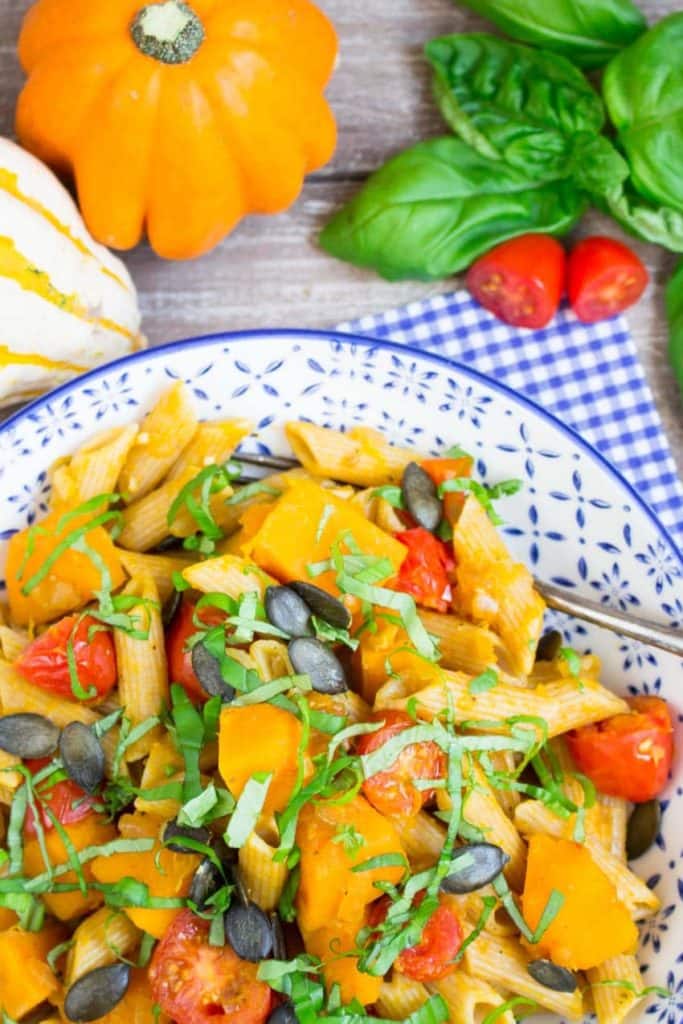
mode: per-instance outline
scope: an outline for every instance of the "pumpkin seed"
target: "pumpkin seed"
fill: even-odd
[[[44,716],[33,713],[17,713],[0,718],[0,749],[18,757],[27,759],[47,757],[56,751],[59,740],[60,730],[54,723]]]
[[[219,661],[211,654],[204,644],[200,641],[192,649],[191,658],[192,668],[201,686],[209,696],[220,696],[223,702],[230,703],[235,697],[235,689],[224,681],[222,675]]]
[[[294,581],[287,585],[298,594],[306,603],[313,614],[318,618],[323,620],[333,627],[340,629],[348,629],[351,624],[351,614],[342,602],[319,587],[303,581]]]
[[[550,630],[543,634],[538,643],[535,658],[536,662],[543,661],[552,661],[558,656],[560,650],[563,645],[563,636],[558,630]]]
[[[661,808],[658,800],[654,799],[635,806],[628,820],[626,840],[626,851],[628,861],[633,860],[643,855],[654,843],[658,835],[661,821]]]
[[[532,978],[544,987],[560,992],[571,994],[576,991],[578,982],[575,974],[569,970],[554,963],[547,959],[538,959],[528,963],[527,969]]]
[[[406,509],[415,521],[424,528],[430,531],[435,531],[441,520],[443,513],[442,503],[438,497],[436,486],[427,472],[415,462],[411,462],[405,468],[402,480],[402,491],[403,499]]]
[[[491,882],[499,875],[510,858],[499,846],[484,842],[465,845],[454,852],[451,859],[456,864],[455,868],[441,883],[441,890],[451,894],[465,894],[478,890]],[[461,867],[456,863],[460,860],[464,861]]]
[[[265,912],[252,901],[245,906],[234,902],[225,913],[225,932],[227,940],[236,954],[244,960],[255,962],[268,958],[272,954],[274,939],[271,923]]]
[[[131,976],[131,969],[129,965],[121,963],[97,968],[82,976],[71,986],[66,995],[64,1006],[64,1013],[68,1020],[80,1023],[93,1021],[106,1015],[123,999],[129,987]]]
[[[295,672],[299,674],[307,674],[315,691],[328,694],[336,694],[344,692],[348,689],[344,669],[336,655],[322,642],[313,638],[296,638],[288,644],[288,653]]]
[[[182,595],[180,591],[174,590],[172,594],[165,603],[162,610],[162,621],[165,628],[169,627],[174,618],[182,600]]]
[[[298,1024],[298,1017],[291,1003],[286,1001],[276,1008],[270,1015],[267,1020],[267,1024]]]
[[[299,637],[312,636],[311,613],[309,606],[295,591],[287,586],[270,586],[265,589],[264,599],[265,611],[270,622],[291,637]]]
[[[163,841],[168,848],[175,852],[184,853],[197,852],[183,843],[183,839],[189,839],[207,846],[211,844],[213,835],[208,828],[181,825],[176,820],[171,820],[166,825],[163,832]]]
[[[281,921],[277,913],[273,912],[270,915],[270,919],[273,936],[273,958],[280,960],[287,960],[287,948]]]
[[[66,771],[70,778],[90,795],[96,791],[104,778],[105,768],[105,758],[101,743],[90,727],[78,721],[73,721],[62,730],[59,740],[59,752]]]
[[[168,535],[159,542],[154,548],[150,550],[149,554],[163,554],[171,551],[183,549],[183,538],[172,535]]]
[[[201,912],[205,909],[208,901],[214,894],[226,884],[223,875],[211,860],[204,858],[193,875],[188,895],[189,900],[195,904]]]

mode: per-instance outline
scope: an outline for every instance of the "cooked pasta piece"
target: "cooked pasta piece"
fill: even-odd
[[[184,485],[197,474],[191,468],[184,476],[163,484],[133,502],[123,511],[121,532],[116,542],[121,546],[136,552],[145,552],[157,546],[169,535],[168,514],[173,502]]]
[[[183,552],[174,552],[166,554],[146,554],[141,552],[122,549],[117,549],[122,565],[130,577],[135,577],[141,575],[149,575],[153,580],[157,588],[162,605],[166,603],[175,591],[172,575],[176,572],[180,573],[195,561],[191,554]]]
[[[193,438],[198,426],[189,390],[183,382],[177,381],[159,399],[142,421],[133,446],[129,451],[118,480],[118,489],[129,502],[140,498],[152,491],[161,481]]]
[[[500,637],[506,649],[512,674],[528,675],[534,665],[535,649],[542,630],[544,602],[534,588],[532,575],[524,565],[514,562],[498,532],[480,503],[472,496],[466,499],[460,516],[453,529],[453,548],[456,562],[455,575],[454,602],[461,613],[475,621],[488,623]]]
[[[637,994],[642,991],[644,984],[639,966],[635,956],[626,954],[606,960],[598,966],[587,971],[586,976],[591,989],[592,998],[599,1024],[622,1024],[634,1008],[641,1003],[644,997]],[[618,985],[610,984],[616,981],[624,984]]]
[[[0,625],[0,653],[5,660],[13,662],[19,657],[30,641],[28,631],[3,625]]]
[[[269,911],[274,910],[280,899],[289,872],[285,863],[274,859],[279,841],[277,829],[274,820],[263,814],[259,822],[239,851],[238,860],[241,879],[250,898],[264,910]]]
[[[68,951],[64,973],[65,986],[69,987],[80,977],[100,967],[117,962],[120,958],[129,956],[139,943],[142,934],[125,913],[106,907],[102,907],[81,922],[76,928],[72,937],[72,944]]]
[[[183,577],[190,586],[205,593],[219,592],[237,598],[246,593],[255,592],[262,598],[266,587],[277,582],[254,563],[235,555],[228,554],[198,562],[184,569],[182,573]]]
[[[405,976],[394,970],[389,980],[385,979],[382,984],[376,1005],[382,1017],[400,1021],[405,1019],[418,1010],[428,999],[430,994],[427,988],[421,983]]]
[[[438,639],[440,655],[440,664],[445,668],[463,672],[475,676],[498,664],[500,649],[500,640],[490,629],[467,622],[454,615],[446,615],[421,609],[419,613],[421,621],[429,633]]]
[[[331,478],[363,487],[375,486],[389,482],[400,482],[405,466],[416,458],[416,452],[390,445],[380,432],[361,427],[352,429],[345,433],[304,422],[297,421],[286,424],[286,435],[295,455],[306,469],[315,476]]]
[[[480,1024],[484,1017],[499,1009],[505,1003],[505,997],[483,979],[472,976],[461,968],[445,978],[436,982],[430,987],[441,995],[448,1007],[450,1024]],[[496,1024],[515,1024],[516,1020],[512,1010],[505,1010],[496,1015]]]
[[[446,827],[429,814],[421,810],[416,816],[396,818],[394,823],[403,847],[411,865],[412,870],[417,872],[427,869],[435,864],[443,848],[446,835]]]
[[[465,965],[470,974],[500,988],[504,991],[533,1000],[541,1006],[571,1020],[580,1020],[584,1012],[582,995],[579,988],[572,994],[558,992],[540,984],[532,978],[527,969],[528,958],[518,941],[500,936],[492,936],[483,931],[467,948],[464,954]]]
[[[200,422],[192,439],[167,473],[166,480],[170,481],[184,476],[187,470],[194,467],[202,468],[208,465],[222,465],[230,459],[238,445],[253,429],[253,424],[249,419],[238,418],[222,421]]]
[[[168,682],[163,628],[159,604],[159,594],[151,576],[139,576],[131,579],[122,593],[141,598],[141,603],[133,607],[129,613],[137,619],[136,628],[147,632],[146,639],[139,639],[120,630],[115,630],[114,635],[119,678],[119,694],[125,714],[134,726],[149,718],[159,714],[168,700]],[[160,736],[158,727],[153,729],[126,750],[126,759],[130,761],[136,760],[148,753],[152,744]]]
[[[84,444],[68,461],[57,468],[52,478],[53,492],[51,504],[76,506],[98,495],[113,493],[129,452],[136,439],[138,432],[137,424],[131,424],[102,432]]]
[[[420,713],[429,718],[450,709],[457,723],[483,719],[491,723],[489,731],[499,733],[506,732],[505,719],[517,716],[531,716],[544,719],[551,737],[586,724],[598,721],[626,710],[629,706],[618,696],[592,680],[581,680],[581,687],[576,680],[559,680],[530,690],[502,682],[485,692],[474,695],[469,692],[470,676],[445,670],[443,684],[435,684],[417,692],[416,697]],[[406,697],[387,701],[386,706],[404,708],[407,702]]]
[[[636,875],[630,870],[624,861],[602,845],[601,840],[590,833],[586,834],[585,845],[597,865],[616,888],[619,898],[629,910],[634,920],[640,920],[655,913],[660,908],[660,901],[654,892]],[[556,815],[540,801],[528,800],[521,803],[515,810],[515,823],[525,836],[540,833],[571,839],[573,835],[574,825],[573,817],[566,821]]]
[[[11,804],[12,800],[17,789],[23,782],[23,778],[22,774],[14,769],[20,759],[4,750],[0,750],[0,803],[7,804]]]
[[[489,758],[494,769],[509,776],[513,775],[517,769],[519,756],[512,751],[494,751],[489,753]],[[499,804],[508,816],[512,818],[516,807],[522,800],[521,793],[511,788],[498,788],[494,787],[493,791]]]
[[[278,640],[261,639],[252,643],[249,648],[249,654],[253,659],[261,679],[266,682],[285,676],[293,675],[293,671],[286,644]]]

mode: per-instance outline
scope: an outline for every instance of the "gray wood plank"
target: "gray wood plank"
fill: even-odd
[[[484,22],[446,0],[320,0],[320,5],[334,20],[341,40],[341,61],[328,93],[340,125],[339,145],[332,163],[308,182],[298,203],[289,212],[274,218],[248,218],[220,247],[200,260],[174,264],[160,261],[143,245],[125,257],[138,285],[147,333],[152,344],[188,335],[232,328],[263,326],[324,326],[369,312],[377,311],[454,286],[452,281],[427,285],[411,282],[389,284],[371,275],[330,259],[315,246],[316,233],[334,208],[351,195],[362,177],[397,150],[444,129],[431,99],[428,72],[420,52],[425,41],[438,34],[486,27]],[[666,360],[666,326],[663,314],[662,287],[675,260],[661,248],[635,243],[652,276],[650,290],[628,318],[669,438],[683,471],[683,421],[680,400]],[[22,77],[16,57],[16,36],[29,0],[0,0],[0,133],[12,134],[13,112]],[[680,7],[680,0],[650,0],[640,3],[651,22]],[[580,234],[598,231],[620,236],[614,223],[592,212],[580,226]]]

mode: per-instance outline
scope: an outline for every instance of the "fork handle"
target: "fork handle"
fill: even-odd
[[[678,656],[683,658],[683,633],[670,627],[662,626],[643,619],[628,615],[578,595],[574,596],[566,590],[541,581],[535,580],[535,586],[550,608],[570,614],[575,617]]]

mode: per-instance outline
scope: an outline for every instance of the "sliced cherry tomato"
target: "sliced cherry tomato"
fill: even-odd
[[[397,958],[394,965],[399,972],[414,980],[426,983],[440,980],[452,973],[457,966],[453,961],[463,942],[463,932],[459,919],[448,904],[442,899],[439,905],[427,922],[419,943],[402,951]],[[372,927],[384,922],[390,906],[390,898],[383,896],[368,907],[368,922]],[[419,905],[425,893],[419,893],[414,901],[414,905]]]
[[[67,645],[71,640],[79,685],[86,693],[95,688],[94,700],[101,699],[109,693],[117,682],[117,670],[115,652],[111,632],[100,625],[90,616],[81,617],[73,615],[61,620],[29,644],[17,661],[15,667],[29,682],[43,689],[71,699],[77,698],[72,685],[67,657]]]
[[[47,831],[54,828],[54,823],[48,812],[56,818],[59,823],[66,826],[76,823],[89,815],[97,802],[97,798],[89,795],[73,781],[66,779],[48,787],[46,782],[39,783],[36,787],[36,804],[43,829]],[[28,805],[24,821],[24,832],[27,837],[34,837],[37,833],[35,817],[32,807]],[[34,775],[51,762],[50,758],[26,760],[26,766]]]
[[[466,276],[466,286],[477,301],[501,320],[514,326],[537,328],[545,327],[556,313],[564,290],[566,267],[565,253],[560,243],[550,236],[541,234],[526,234],[498,245],[473,263]]]
[[[632,710],[567,733],[569,749],[580,771],[589,777],[602,793],[638,803],[649,801],[658,795],[666,785],[673,756],[673,724],[667,701],[655,697],[641,696],[626,699]]]
[[[196,607],[194,602],[184,599],[181,603],[167,631],[166,638],[166,649],[170,681],[181,684],[193,701],[207,701],[208,695],[201,685],[192,668],[191,651],[187,649],[187,642],[200,629],[194,623]],[[207,607],[199,610],[199,619],[208,626],[216,625],[223,621],[224,617],[218,609]]]
[[[381,813],[387,815],[414,816],[434,795],[434,789],[419,789],[414,784],[415,780],[439,779],[445,777],[447,766],[447,757],[436,743],[430,741],[413,744],[405,748],[389,768],[370,777],[363,784],[363,792],[370,803]],[[384,721],[383,727],[376,732],[363,735],[358,738],[357,749],[359,754],[367,754],[379,748],[395,736],[415,725],[413,719],[404,711],[387,709],[372,713],[371,721]]]
[[[448,573],[454,566],[452,554],[448,546],[424,528],[417,527],[395,534],[396,539],[408,548],[408,553],[401,566],[397,579],[394,583],[395,589],[411,594],[420,605],[442,612],[447,611],[451,597],[451,589]]]
[[[421,461],[421,466],[429,475],[437,487],[446,481],[452,479],[471,476],[473,460],[469,455],[456,458],[438,458]],[[453,523],[457,521],[463,506],[466,495],[458,492],[445,493],[443,500],[445,517],[448,522]]]
[[[568,268],[568,292],[570,305],[580,320],[587,323],[603,320],[623,311],[638,301],[647,285],[649,276],[644,264],[630,248],[620,242],[604,236],[594,236],[582,240],[573,249],[569,257]]]
[[[184,909],[175,918],[156,948],[149,969],[149,978],[153,996],[163,1012],[177,1024],[264,1024],[274,1006],[273,993],[269,986],[256,978],[258,965],[240,959],[229,945],[218,947],[208,944],[209,923]]]

